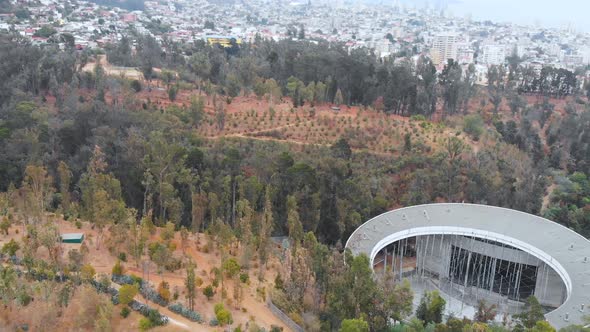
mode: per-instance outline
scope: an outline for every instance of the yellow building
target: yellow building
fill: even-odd
[[[223,47],[231,47],[231,42],[233,38],[237,44],[239,45],[242,43],[242,39],[233,37],[231,36],[207,36],[206,39],[208,44],[211,45],[220,45]]]

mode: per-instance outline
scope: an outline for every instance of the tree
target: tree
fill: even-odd
[[[463,90],[461,78],[462,78],[462,70],[458,63],[451,59],[449,59],[447,64],[444,67],[439,77],[439,81],[443,91],[442,95],[444,103],[444,107],[445,115],[449,114],[450,115],[455,114],[458,110],[461,103],[461,91]]]
[[[186,280],[185,278],[186,296],[189,303],[189,308],[190,310],[194,310],[194,301],[196,297],[196,283],[195,270],[194,272],[196,265],[190,262],[186,269],[187,273]]]
[[[342,91],[339,88],[336,92],[333,103],[338,107],[342,104],[344,100],[343,97]]]
[[[68,307],[69,303],[74,291],[74,286],[72,282],[70,281],[66,281],[63,286],[58,293],[58,305],[61,307]]]
[[[1,251],[2,253],[7,255],[10,257],[14,256],[19,249],[20,251],[20,245],[13,239],[11,239],[11,240],[3,245]]]
[[[198,127],[199,127],[202,121],[205,116],[204,107],[205,107],[203,98],[199,96],[200,97],[194,97],[194,95],[191,99],[189,110],[190,113],[193,126]]]
[[[454,136],[451,137],[447,138],[445,145],[445,150],[446,166],[444,170],[446,174],[446,193],[448,202],[452,202],[459,189],[457,185],[457,180],[460,169],[460,163],[461,159],[460,157],[466,147],[462,140]]]
[[[303,25],[300,25],[300,27],[298,35],[298,39],[302,40],[305,39],[305,29]]]
[[[93,266],[89,264],[86,264],[82,266],[80,270],[80,275],[82,279],[83,280],[87,282],[93,280],[96,273],[96,272]]]
[[[266,82],[263,79],[259,78],[258,78],[255,83],[253,89],[253,90],[255,94],[259,100],[268,93],[268,90]]]
[[[169,302],[171,298],[171,295],[169,283],[163,280],[162,280],[158,286],[157,292],[164,301]]]
[[[413,301],[414,295],[409,281],[406,279],[401,283],[396,283],[392,290],[390,286],[385,288],[384,291],[385,299],[384,303],[385,311],[388,315],[388,316],[396,321],[401,321],[410,315],[411,315],[413,308]],[[392,275],[390,282],[394,282]]]
[[[526,107],[526,100],[519,95],[518,93],[514,92],[508,94],[508,103],[513,116],[519,113],[520,113],[520,111]]]
[[[128,228],[127,239],[127,248],[128,252],[134,258],[137,268],[138,266],[144,251],[145,245],[150,234],[144,230],[142,224],[138,224],[135,217],[136,213],[136,209],[127,209],[127,218],[126,220]],[[141,220],[145,222],[145,218]]]
[[[63,210],[66,211],[68,210],[70,202],[70,188],[72,173],[66,163],[60,160],[58,167],[59,185],[59,191],[61,195],[61,205]]]
[[[137,294],[138,293],[138,289],[137,285],[129,285],[127,284],[120,287],[119,292],[119,302],[124,305],[128,305],[134,298]]]
[[[30,165],[25,168],[25,176],[23,182],[23,188],[27,194],[30,212],[33,217],[34,222],[37,223],[44,220],[44,215],[49,197],[52,190],[51,184],[52,180],[50,176],[49,176],[45,167]]]
[[[112,270],[112,274],[113,276],[118,275],[123,275],[124,273],[124,269],[121,264],[120,260],[117,260],[116,264],[113,266]]]
[[[224,129],[225,123],[226,112],[224,107],[221,101],[217,100],[217,96],[213,96],[213,106],[215,114],[215,117],[217,125],[218,130],[222,131]]]
[[[441,323],[444,310],[446,302],[440,295],[437,291],[425,292],[416,311],[416,317],[426,323]]]
[[[207,300],[211,300],[211,299],[215,294],[213,287],[210,284],[203,289],[203,295],[207,297]]]
[[[157,220],[161,223],[168,221],[167,212],[170,212],[176,203],[175,197],[177,193],[173,185],[179,174],[180,169],[185,162],[186,155],[185,150],[180,147],[177,143],[170,141],[170,138],[161,131],[154,131],[149,134],[148,151],[148,155],[144,156],[143,164],[149,169],[150,177],[156,179],[157,185],[157,200],[159,211]],[[181,220],[170,220],[177,223]]]
[[[346,160],[350,160],[350,159],[352,155],[352,151],[350,146],[348,142],[345,138],[340,138],[337,142],[332,145],[331,148],[332,153],[335,158],[340,158]]]
[[[270,195],[270,189],[268,186],[265,195],[265,201],[264,205],[263,212],[260,222],[260,229],[258,237],[258,255],[260,260],[260,264],[261,268],[266,265],[267,261],[268,253],[270,242],[270,238],[272,231],[274,223],[273,217],[272,206]]]
[[[83,330],[100,330],[105,328],[106,320],[110,321],[109,317],[109,311],[112,312],[112,302],[104,296],[97,293],[95,289],[85,284],[79,291],[80,293],[80,301],[76,306],[78,310],[75,318],[76,328]]]
[[[538,321],[544,321],[545,317],[544,316],[543,309],[538,300],[535,296],[531,296],[526,299],[524,310],[520,313],[513,316],[517,321],[525,327],[530,329],[534,327]]]
[[[196,233],[197,237],[197,242],[199,239],[199,233],[201,230],[202,225],[204,221],[208,203],[207,196],[202,193],[193,193],[192,196],[191,219],[191,230]]]
[[[342,324],[339,331],[342,332],[369,332],[369,324],[365,321],[362,319],[346,319],[342,321]]]
[[[503,66],[498,66],[492,65],[488,70],[488,90],[490,102],[494,105],[494,114],[498,114],[499,107],[502,102],[503,98],[504,82],[505,71]]]
[[[16,272],[12,266],[0,266],[0,296],[2,299],[2,301],[6,306],[12,299],[13,301],[16,289],[17,276]]]
[[[50,25],[43,25],[40,29],[36,30],[33,36],[37,37],[48,38],[57,33],[57,30]]]
[[[340,254],[335,251],[329,261],[331,268],[329,272],[330,276],[328,283],[326,298],[326,310],[332,318],[331,323],[333,328],[338,328],[341,321],[350,317],[361,317],[365,318],[371,330],[381,330],[386,328],[386,314],[383,309],[383,294],[374,277],[373,272],[369,264],[369,258],[363,254],[354,257],[349,251],[344,252],[345,258]],[[347,296],[340,296],[347,293]]]
[[[178,87],[175,85],[171,85],[168,90],[168,96],[170,101],[174,102],[176,99],[178,91]]]
[[[140,81],[138,80],[134,80],[132,81],[131,82],[131,88],[137,93],[141,92],[142,90],[142,85]]]
[[[62,250],[61,241],[61,235],[59,230],[56,224],[49,222],[38,230],[38,240],[40,245],[45,247],[48,250],[51,261],[56,265],[58,265],[61,254],[61,248]]]
[[[482,323],[486,323],[495,319],[497,313],[496,308],[498,307],[494,304],[488,305],[487,306],[484,300],[480,300],[478,303],[476,314],[475,313],[474,320]]]
[[[111,321],[113,310],[113,304],[109,301],[107,301],[98,306],[98,312],[97,317],[94,324],[94,330],[101,332],[107,332],[112,331]]]
[[[106,173],[107,165],[105,156],[102,150],[99,146],[95,146],[94,150],[86,171],[80,178],[79,186],[82,194],[82,215],[96,225],[99,230],[96,245],[99,249],[104,229],[108,224],[122,222],[127,216],[124,203],[122,199],[121,187],[120,183],[112,174]]]
[[[296,198],[290,194],[287,198],[287,220],[289,232],[289,237],[291,241],[292,248],[291,249],[291,253],[295,256],[298,248],[301,244],[304,234],[303,227],[300,220]]]
[[[7,216],[3,217],[1,222],[0,223],[0,231],[6,235],[9,235],[9,231],[11,224]]]
[[[484,131],[484,122],[480,115],[475,114],[471,114],[473,115],[468,115],[464,117],[463,130],[468,134],[477,142]]]
[[[167,246],[160,243],[152,243],[150,246],[150,257],[155,264],[157,265],[159,273],[162,273],[163,269],[169,261],[171,257],[171,253]]]
[[[550,323],[546,321],[538,321],[534,324],[536,325],[531,329],[531,332],[556,332],[556,329],[550,325]]]
[[[282,92],[280,87],[276,81],[272,78],[271,78],[265,81],[266,88],[265,89],[268,93],[268,97],[271,107],[273,106],[276,100],[280,100],[282,97]]]
[[[163,228],[161,229],[160,236],[163,241],[167,243],[174,238],[175,234],[175,224],[171,222],[167,222]]]
[[[225,260],[224,261],[222,265],[222,270],[226,278],[233,279],[237,275],[241,268],[240,267],[235,258],[230,258]]]
[[[221,326],[223,326],[231,323],[232,321],[232,317],[230,312],[226,309],[224,307],[222,303],[219,303],[214,306],[214,310],[216,317],[217,320]]]

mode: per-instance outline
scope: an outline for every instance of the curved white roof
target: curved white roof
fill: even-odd
[[[544,218],[518,211],[504,208],[483,205],[443,203],[413,206],[387,212],[368,221],[355,230],[346,243],[346,248],[351,250],[354,255],[365,253],[370,258],[371,266],[377,253],[387,245],[398,240],[419,235],[436,234],[454,234],[484,238],[511,245],[535,256],[550,266],[562,277],[567,289],[567,300],[558,308],[546,315],[547,320],[557,329],[573,324],[582,324],[584,315],[590,315],[590,241],[570,229]],[[587,308],[581,312],[582,304]]]

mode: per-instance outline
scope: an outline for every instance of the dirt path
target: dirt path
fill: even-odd
[[[169,323],[173,324],[182,328],[190,331],[191,329],[187,324],[180,322],[175,319],[171,317],[169,317]]]
[[[544,212],[548,207],[550,203],[553,192],[556,188],[558,186],[554,183],[552,183],[547,189],[547,193],[543,198],[541,212]]]

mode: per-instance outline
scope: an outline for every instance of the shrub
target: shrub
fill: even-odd
[[[174,238],[175,225],[171,222],[167,222],[165,226],[161,231],[160,236],[164,241],[168,241]]]
[[[413,115],[409,118],[413,121],[426,121],[426,120],[425,116],[420,114],[421,115]]]
[[[127,262],[127,260],[126,253],[122,252],[120,252],[118,256],[118,258],[120,261]]]
[[[161,296],[150,284],[146,282],[142,282],[139,290],[142,295],[143,296],[147,299],[157,304],[162,306],[166,306],[168,305],[168,301],[167,301],[163,298]]]
[[[215,294],[212,286],[210,285],[209,285],[203,289],[203,295],[205,295],[206,296],[209,301],[214,295]]]
[[[120,265],[120,261],[117,261],[115,265],[113,266],[112,270],[112,274],[113,276],[117,275],[120,276],[124,274],[124,270],[121,264]]]
[[[128,317],[130,313],[130,309],[126,306],[124,307],[123,307],[120,313],[120,314],[123,318],[127,318]]]
[[[137,93],[141,91],[142,90],[142,86],[140,81],[138,80],[133,80],[131,83],[131,88]]]
[[[188,319],[194,322],[203,322],[203,320],[200,314],[183,306],[183,305],[179,303],[176,303],[169,306],[168,309],[175,313],[179,314]]]
[[[81,221],[77,220],[75,223],[75,225],[77,229],[81,229],[82,228],[82,224]]]
[[[132,276],[125,275],[121,275],[113,274],[111,278],[112,281],[117,284],[121,285],[130,284],[134,284],[135,282],[134,278],[132,278]]]
[[[11,240],[3,245],[1,251],[3,254],[7,254],[9,257],[13,257],[20,248],[20,245],[13,239],[11,239]]]
[[[27,292],[25,288],[20,288],[17,293],[16,300],[19,305],[24,307],[25,306],[26,306],[31,302],[33,298]]]
[[[484,122],[482,118],[478,114],[469,115],[465,116],[463,126],[463,130],[468,134],[475,140],[479,140],[480,137],[484,130]]]
[[[212,318],[209,323],[209,325],[215,327],[215,326],[219,326],[219,322],[218,321],[216,318]]]
[[[244,273],[240,274],[240,281],[243,283],[247,283],[249,280],[249,275],[247,273]]]
[[[146,317],[142,317],[139,322],[139,328],[141,331],[145,331],[151,329],[152,327],[151,321],[147,318]]]
[[[80,274],[83,280],[84,280],[88,281],[93,280],[94,276],[96,273],[95,269],[90,264],[86,264],[81,267]]]
[[[138,292],[137,286],[135,285],[130,285],[126,284],[121,287],[119,291],[119,299],[122,304],[125,305],[129,304],[133,299]]]
[[[140,286],[143,282],[143,279],[142,278],[132,274],[130,277],[133,283],[136,284],[140,284]]]
[[[275,288],[281,290],[284,288],[284,283],[283,281],[280,273],[278,273],[275,278],[274,284],[275,282]]]
[[[232,321],[232,317],[230,312],[226,309],[224,307],[222,303],[219,303],[214,306],[214,310],[216,317],[217,320],[221,326],[223,326],[231,323]]]
[[[168,283],[164,281],[163,281],[159,284],[158,289],[158,293],[163,300],[167,302],[171,301],[170,300],[171,294]]]

